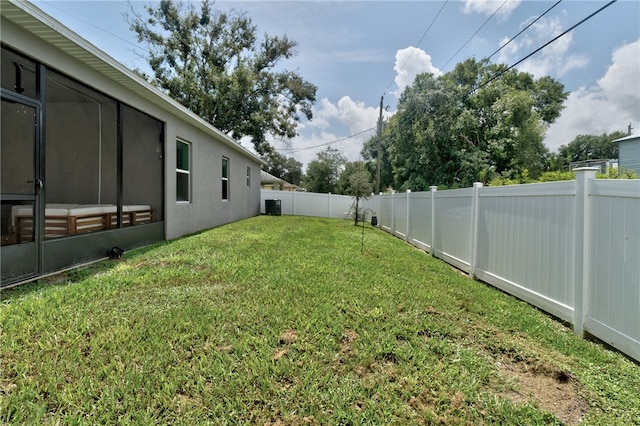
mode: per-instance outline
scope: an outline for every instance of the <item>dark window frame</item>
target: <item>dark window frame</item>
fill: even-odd
[[[221,186],[222,192],[221,197],[223,201],[228,201],[230,197],[229,191],[230,187],[229,182],[229,178],[230,162],[228,157],[222,156],[222,167],[221,176],[222,188]]]
[[[177,137],[176,142],[176,203],[192,203],[192,144]],[[186,193],[182,193],[182,188],[179,182],[181,176],[186,176]],[[180,155],[180,150],[181,146],[186,148],[186,158]],[[181,160],[185,160],[186,164],[181,163]]]

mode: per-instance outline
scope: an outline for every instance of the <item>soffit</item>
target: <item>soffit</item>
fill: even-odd
[[[0,14],[7,19],[47,43],[68,54],[87,66],[93,69],[132,92],[162,108],[178,118],[198,128],[233,149],[256,160],[262,164],[262,160],[253,153],[216,128],[134,73],[126,67],[32,4],[24,1],[4,0],[0,4]]]

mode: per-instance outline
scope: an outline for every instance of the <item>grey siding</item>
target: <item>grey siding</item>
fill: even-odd
[[[631,140],[623,141],[619,141],[619,167],[627,169],[635,170],[640,177],[640,137]]]

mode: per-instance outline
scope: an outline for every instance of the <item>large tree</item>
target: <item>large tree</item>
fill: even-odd
[[[303,181],[305,189],[311,192],[322,193],[338,193],[339,189],[338,182],[344,166],[347,161],[345,156],[336,149],[331,147],[328,147],[317,154],[317,159],[311,161],[307,166],[307,170],[306,175]]]
[[[387,153],[393,172],[393,188],[400,190],[427,190],[430,185],[450,182],[456,175],[456,165],[455,151],[450,139],[454,125],[454,94],[449,91],[442,81],[431,74],[422,74],[416,77],[414,84],[406,88],[399,100],[398,112],[393,116],[384,131],[384,139],[388,140]]]
[[[383,191],[393,184],[393,171],[388,157],[389,137],[390,132],[383,130],[381,144],[380,180],[380,191]],[[365,163],[365,169],[369,172],[372,182],[376,182],[377,172],[377,154],[378,135],[372,137],[364,143],[361,153]],[[387,124],[385,122],[385,129]]]
[[[542,141],[546,127],[558,117],[567,94],[561,84],[548,77],[536,80],[529,74],[507,69],[504,65],[491,64],[486,60],[469,59],[459,64],[450,72],[438,77],[431,74],[418,75],[413,84],[405,89],[399,101],[398,110],[385,130],[388,141],[387,152],[393,172],[393,186],[397,189],[427,190],[430,185],[470,185],[475,181],[490,178],[492,174],[508,177],[526,175],[537,176],[545,170],[548,152]]]
[[[213,8],[214,2],[207,0],[201,2],[199,11],[191,4],[162,0],[157,4],[144,6],[147,17],[137,13],[131,7],[130,28],[137,33],[139,42],[146,44],[149,64],[153,74],[151,81],[179,102],[225,133],[237,140],[250,136],[258,154],[265,154],[269,149],[266,134],[281,138],[293,138],[296,134],[297,124],[302,114],[311,120],[316,93],[316,86],[306,81],[295,72],[283,69],[280,62],[295,55],[296,43],[285,36],[271,36],[266,34],[259,40],[256,27],[247,15],[235,11],[223,12]]]

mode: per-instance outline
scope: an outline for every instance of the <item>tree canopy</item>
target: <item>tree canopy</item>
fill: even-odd
[[[302,170],[303,164],[292,157],[287,157],[273,150],[267,154],[262,156],[262,159],[268,164],[262,169],[274,176],[296,185],[301,185],[302,178],[303,174]]]
[[[382,133],[381,147],[380,188],[381,192],[393,184],[393,170],[388,156],[389,138],[389,133]],[[376,182],[377,168],[377,151],[378,135],[372,137],[364,143],[361,155],[365,162],[365,168],[369,173],[371,177],[371,181]]]
[[[203,0],[198,11],[194,5],[168,0],[162,0],[158,4],[145,6],[146,18],[136,13],[132,7],[129,22],[131,29],[137,33],[138,41],[147,45],[149,53],[147,59],[153,74],[150,80],[183,105],[236,140],[250,136],[258,154],[268,153],[267,133],[282,138],[291,138],[296,135],[297,123],[302,115],[312,119],[312,105],[315,101],[317,88],[295,72],[282,69],[280,61],[294,56],[296,43],[285,36],[271,36],[266,34],[259,40],[256,27],[247,15],[234,11],[228,13],[213,9],[213,1]]]
[[[317,159],[311,161],[307,166],[307,170],[305,178],[303,182],[305,189],[311,192],[324,193],[339,193],[339,179],[345,164],[347,163],[346,157],[336,149],[329,146],[324,150],[316,154]]]
[[[567,95],[562,84],[547,76],[536,80],[529,74],[507,69],[504,65],[491,64],[486,60],[469,59],[457,65],[451,72],[438,77],[428,73],[418,75],[412,85],[407,87],[399,99],[398,111],[390,120],[383,133],[383,144],[393,175],[392,185],[397,189],[427,190],[430,185],[469,185],[475,181],[488,179],[493,174],[510,177],[526,174],[536,177],[544,171],[549,153],[542,140],[547,127],[559,116]],[[493,78],[501,72],[501,79]]]
[[[373,190],[371,181],[371,177],[365,166],[363,161],[355,161],[353,162],[347,162],[344,167],[344,169],[341,173],[338,182],[338,188],[340,194],[353,196],[357,198],[365,198],[371,195]]]
[[[355,197],[355,205],[354,224],[357,225],[361,215],[364,221],[364,216],[360,204],[360,200],[368,198],[371,194],[373,190],[371,182],[371,176],[366,169],[363,161],[356,161],[352,162],[347,162],[339,178],[339,190],[341,194]]]
[[[561,145],[558,150],[557,154],[554,158],[554,168],[558,170],[568,170],[570,162],[572,162],[596,159],[618,159],[618,145],[611,142],[627,135],[619,130],[610,134],[594,135],[580,135],[566,145]]]

